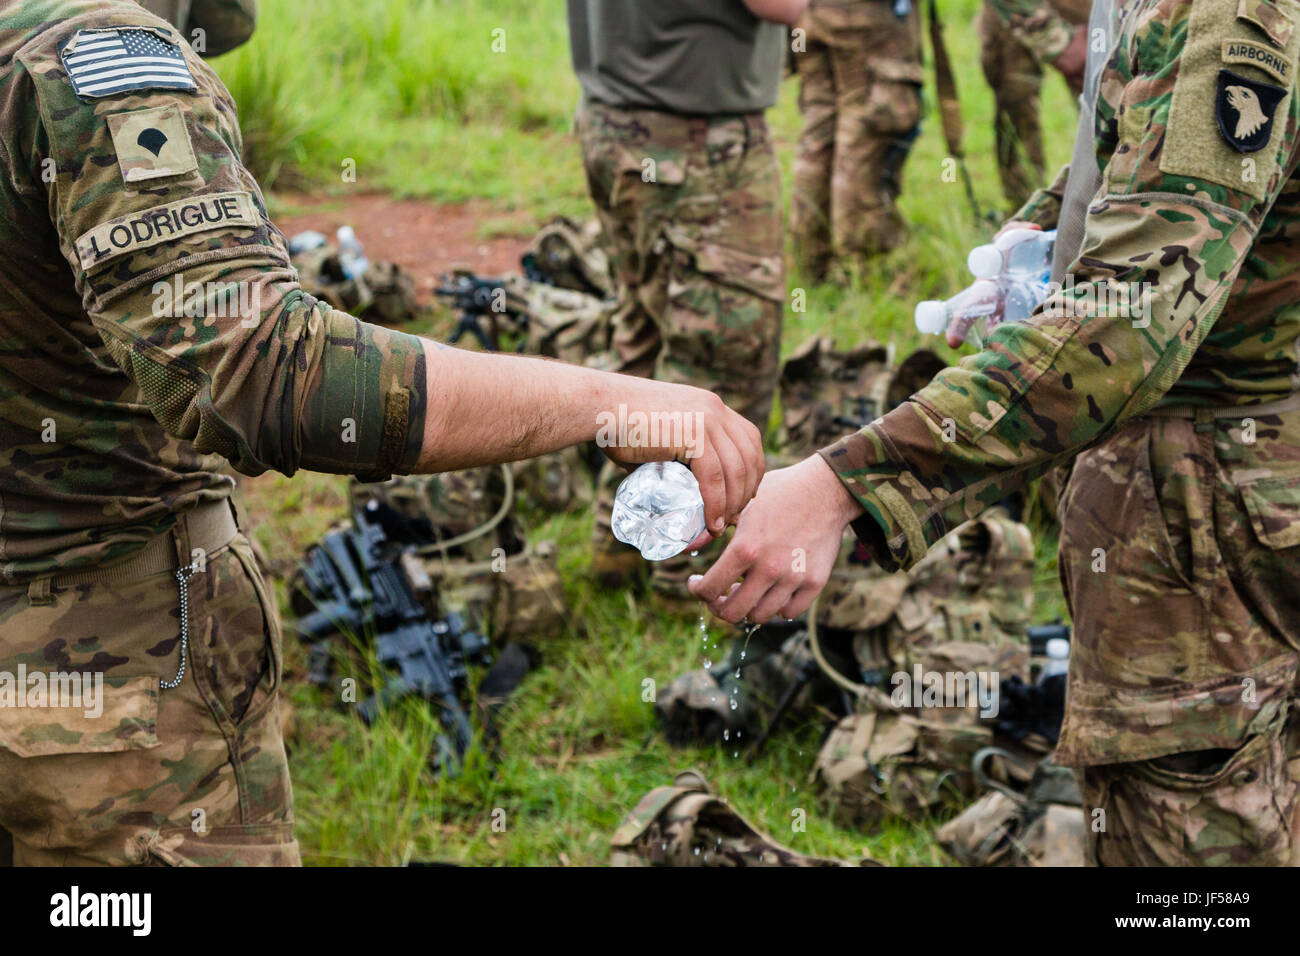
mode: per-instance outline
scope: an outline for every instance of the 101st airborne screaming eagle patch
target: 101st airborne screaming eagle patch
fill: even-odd
[[[1281,87],[1249,79],[1229,70],[1221,69],[1218,75],[1216,103],[1216,118],[1221,135],[1237,152],[1246,153],[1258,151],[1270,142],[1276,109],[1288,91]]]

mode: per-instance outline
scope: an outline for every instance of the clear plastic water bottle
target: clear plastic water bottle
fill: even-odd
[[[967,267],[976,278],[975,283],[948,300],[928,300],[918,303],[914,314],[918,330],[926,334],[945,334],[949,345],[955,348],[965,341],[981,349],[986,336],[999,324],[1027,320],[1048,294],[1053,249],[1056,232],[1016,228],[1006,232],[992,243],[976,247],[968,254]]]
[[[687,467],[676,461],[643,464],[625,478],[617,489],[611,517],[611,529],[617,539],[638,549],[646,560],[661,561],[681,553],[706,529],[704,506],[696,478]]]
[[[351,226],[345,225],[338,228],[336,235],[336,239],[339,250],[339,261],[343,272],[348,279],[353,280],[360,278],[367,270],[370,264],[364,253],[361,243],[357,238]]]
[[[1005,231],[991,243],[975,247],[968,255],[967,266],[974,277],[993,279],[1003,277],[1046,282],[1050,275],[1056,230],[1045,231],[1036,229],[1018,228]]]

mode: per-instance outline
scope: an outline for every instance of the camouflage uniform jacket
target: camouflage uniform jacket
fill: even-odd
[[[233,101],[219,79],[168,25],[133,3],[98,0],[11,0],[0,5],[0,497],[0,579],[15,581],[122,557],[171,526],[178,512],[229,495],[233,481],[219,472],[219,454],[244,474],[299,469],[376,475],[412,469],[420,451],[425,406],[424,353],[419,339],[362,323],[303,294],[256,182],[240,161],[241,140]],[[129,72],[106,77],[92,67],[124,46],[167,58],[170,89]]]
[[[1291,395],[1296,375],[1300,249],[1292,238],[1300,208],[1295,138],[1300,107],[1292,93],[1300,36],[1294,29],[1300,7],[1249,0],[1130,0],[1115,9],[1116,46],[1101,75],[1094,138],[1102,185],[1088,208],[1081,253],[1066,271],[1074,283],[1049,298],[1031,321],[1000,326],[981,352],[942,372],[901,407],[821,452],[866,511],[853,527],[875,558],[888,568],[911,567],[945,534],[1045,470],[1103,441],[1111,448],[1125,423],[1136,422],[1157,406],[1243,409]],[[1230,470],[1238,458],[1248,463],[1229,477],[1245,490],[1230,511],[1215,514],[1215,528],[1251,528],[1266,541],[1276,532],[1280,548],[1300,518],[1300,447],[1269,423],[1251,454],[1229,448],[1219,463]],[[1180,681],[1173,669],[1144,683],[1142,693],[1167,696]],[[1236,746],[1238,732],[1225,727],[1186,749]],[[1292,558],[1259,556],[1251,575]],[[1151,749],[1175,753],[1179,744],[1167,733]],[[1149,607],[1110,613],[1151,615],[1162,595],[1152,593]],[[1135,283],[1147,284],[1149,296],[1123,295]],[[1045,214],[1054,203],[1045,197],[1038,207]],[[1256,617],[1270,620],[1271,609],[1262,607]],[[1193,665],[1209,652],[1193,651]]]
[[[256,26],[257,8],[256,0],[136,0],[146,9],[173,24],[193,46],[197,52],[206,57],[217,56],[235,49],[250,39]]]

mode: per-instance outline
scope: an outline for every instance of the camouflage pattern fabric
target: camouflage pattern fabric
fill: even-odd
[[[756,829],[728,805],[726,800],[713,795],[703,775],[690,771],[676,775],[673,786],[657,788],[646,795],[618,828],[612,839],[611,866],[762,866],[801,867],[876,866],[874,861],[864,860],[859,863],[805,855],[777,843]]]
[[[406,476],[379,483],[354,483],[350,492],[354,508],[374,498],[391,505],[407,522],[408,544],[432,543],[407,556],[404,566],[415,590],[435,616],[458,610],[474,625],[485,627],[499,647],[513,640],[538,645],[564,634],[574,625],[558,568],[556,544],[552,541],[527,542],[516,513],[514,493],[507,494],[498,466],[425,476]],[[311,608],[301,604],[295,610],[304,614]]]
[[[1051,64],[1070,46],[1077,24],[1087,22],[1090,4],[1082,0],[985,0],[985,8],[1024,50],[1028,51],[1039,64]]]
[[[1089,822],[1082,807],[1079,788],[1070,771],[1046,759],[1039,763],[1023,793],[1005,785],[996,785],[958,816],[944,824],[936,833],[936,841],[959,862],[967,866],[1083,866],[1086,862],[1086,847]]]
[[[901,189],[902,168],[919,131],[922,77],[919,4],[914,4],[903,18],[896,15],[892,4],[875,0],[813,0],[797,26],[804,31],[805,49],[795,48],[793,59],[800,81],[800,106],[803,124],[793,175],[791,226],[796,258],[804,272],[814,280],[826,279],[833,262],[846,267],[894,247],[904,239],[905,225],[895,205]]]
[[[1081,772],[1084,808],[1089,815],[1087,851],[1091,862],[1104,866],[1300,866],[1300,843],[1294,838],[1300,819],[1300,731],[1293,718],[1289,732],[1285,725],[1286,713],[1281,715],[1236,752],[1227,750],[1183,754],[1138,762],[1084,768]]]
[[[985,725],[961,725],[927,715],[870,709],[842,719],[830,734],[817,757],[812,776],[823,789],[834,819],[841,825],[873,828],[886,818],[900,818],[923,823],[945,809],[957,808],[976,794],[971,764],[975,754],[992,743],[992,730]]]
[[[141,6],[175,26],[200,54],[206,57],[218,56],[234,49],[251,39],[256,24],[257,12],[257,0],[137,0]]]
[[[981,67],[995,98],[994,131],[999,175],[1004,196],[1012,208],[1021,207],[1044,180],[1044,157],[1039,111],[1039,100],[1043,77],[1039,58],[1021,42],[1018,33],[999,17],[993,6],[994,0],[986,0],[977,22],[981,48]],[[1091,3],[1075,0],[1054,0],[1050,3],[1040,1],[1041,6],[1048,8],[1073,32],[1076,26],[1087,22]]]
[[[707,388],[765,431],[776,386],[782,315],[786,295],[779,170],[767,125],[760,114],[691,118],[648,110],[627,110],[588,102],[577,119],[588,183],[610,250],[617,302],[612,317],[612,344],[617,356],[616,371]],[[608,466],[599,482],[593,538],[598,560],[605,554],[640,556],[611,538],[609,517],[621,470]],[[690,599],[685,580],[708,561],[703,555],[694,565],[685,557],[656,564],[655,587],[683,599]]]
[[[280,630],[272,596],[258,571],[248,541],[241,535],[206,556],[206,567],[188,580],[189,657],[180,685],[170,690],[160,684],[174,680],[180,660],[179,594],[174,570],[147,575],[95,573],[55,577],[45,589],[0,585],[0,671],[12,679],[19,671],[103,676],[100,714],[81,707],[17,708],[0,693],[1,824],[15,839],[14,863],[24,865],[294,865],[300,858],[292,833],[293,806],[278,709],[282,664]]]
[[[302,293],[282,237],[269,220],[258,186],[239,160],[241,142],[233,103],[219,79],[166,24],[132,3],[103,0],[17,0],[0,8],[0,369],[0,580],[20,582],[61,570],[92,566],[130,553],[173,525],[177,512],[229,496],[232,484],[216,454],[242,472],[314,470],[380,476],[412,470],[424,436],[424,348],[417,338],[365,324]],[[88,29],[139,28],[160,43],[176,41],[195,90],[136,90],[82,99],[73,91],[59,47]]]
[[[1054,464],[1081,452],[1062,500],[1062,574],[1076,627],[1060,762],[1121,780],[1113,789],[1138,805],[1156,793],[1139,782],[1141,762],[1262,746],[1294,691],[1300,652],[1289,622],[1295,620],[1300,440],[1298,415],[1259,406],[1288,396],[1294,387],[1297,328],[1290,305],[1298,257],[1286,236],[1298,214],[1295,146],[1300,107],[1277,67],[1250,65],[1231,51],[1262,47],[1292,65],[1300,53],[1300,37],[1280,17],[1263,18],[1236,0],[1132,0],[1116,9],[1117,45],[1101,76],[1095,141],[1103,187],[1088,209],[1082,252],[1069,269],[1074,285],[1051,298],[1029,322],[999,329],[984,350],[941,374],[907,404],[822,453],[867,510],[855,527],[874,557],[889,567],[912,565],[952,526]],[[1295,813],[1294,789],[1279,785],[1266,811],[1245,801],[1218,805],[1219,831],[1249,833]],[[1165,860],[1202,860],[1194,835],[1209,818],[1166,818]],[[1116,308],[1100,290],[1138,281],[1150,283],[1144,309]]]

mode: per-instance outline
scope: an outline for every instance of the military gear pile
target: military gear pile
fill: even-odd
[[[358,317],[387,324],[399,324],[415,320],[421,313],[413,277],[397,263],[385,261],[371,262],[361,275],[350,278],[337,245],[328,240],[311,248],[293,252],[292,263],[298,271],[300,284],[307,293],[337,309]]]
[[[1085,866],[1086,822],[1078,785],[1071,771],[1045,759],[1034,768],[1031,778],[1023,791],[982,776],[981,765],[985,760],[997,757],[1012,758],[1009,754],[986,750],[975,756],[974,767],[987,791],[981,798],[937,831],[936,838],[940,845],[962,864],[972,866]]]
[[[809,867],[876,866],[875,861],[865,860],[858,863],[802,854],[778,843],[755,828],[730,806],[726,800],[715,795],[702,775],[692,770],[677,775],[671,786],[657,788],[645,796],[619,827],[612,839],[611,866],[758,866]]]
[[[890,574],[872,562],[848,533],[830,580],[806,622],[784,631],[771,624],[736,642],[721,665],[685,674],[657,696],[656,715],[672,743],[739,738],[758,744],[786,714],[840,721],[820,752],[814,771],[839,821],[871,826],[890,814],[922,819],[977,795],[970,764],[975,753],[995,742],[993,714],[981,714],[981,687],[989,704],[1004,680],[1029,680],[1028,628],[1032,610],[1033,543],[1028,528],[997,508],[955,530],[909,573]],[[797,348],[784,365],[781,380],[783,455],[796,460],[848,430],[863,426],[902,402],[943,363],[933,353],[921,350],[896,367],[888,348],[871,343],[839,351],[829,339],[813,338]],[[928,676],[962,678],[963,700],[954,703],[900,691]],[[809,630],[816,636],[817,661]]]

